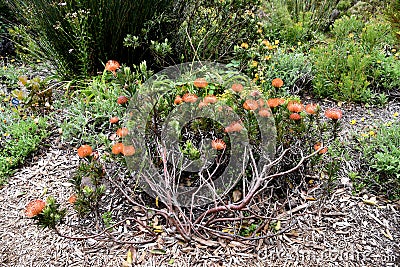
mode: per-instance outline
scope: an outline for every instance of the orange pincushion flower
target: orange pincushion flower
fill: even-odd
[[[123,152],[124,147],[123,143],[117,143],[113,145],[112,148],[112,154],[118,155],[119,154]]]
[[[313,115],[311,114],[316,114],[316,113],[318,110],[318,105],[313,103],[309,103],[311,104],[307,104],[305,108],[305,109],[307,113]]]
[[[117,136],[122,137],[123,137],[127,136],[129,131],[128,130],[128,129],[124,127],[125,128],[121,128],[117,129],[117,133],[116,131]]]
[[[91,146],[87,145],[81,145],[83,146],[79,147],[77,152],[79,157],[82,158],[86,157],[91,155],[93,151],[92,150]]]
[[[335,121],[336,121],[342,118],[342,111],[338,109],[332,108],[330,108],[325,111],[325,115],[326,117]]]
[[[185,102],[192,103],[196,102],[198,98],[195,94],[187,93],[182,97],[182,100]]]
[[[126,156],[130,156],[134,155],[136,151],[134,147],[130,145],[128,146],[124,146],[122,152],[123,155]]]
[[[301,116],[297,113],[293,113],[288,117],[291,119],[295,121],[297,121],[301,119]]]
[[[208,83],[205,78],[197,78],[193,83],[194,86],[198,88],[205,88],[208,84]]]
[[[288,110],[291,112],[298,113],[302,111],[303,110],[303,106],[300,102],[296,101],[290,101],[287,106]]]
[[[243,107],[247,110],[256,110],[258,108],[258,104],[256,100],[250,99],[248,99],[244,102]]]
[[[212,140],[212,148],[218,150],[222,150],[226,148],[226,146],[225,142],[221,139],[214,139],[216,140]]]
[[[237,93],[241,92],[244,88],[242,84],[241,84],[235,83],[237,84],[232,84],[232,87],[231,87],[233,91]]]
[[[264,109],[260,109],[259,112],[259,116],[264,117],[270,117],[271,115],[268,109],[262,108]]]
[[[114,60],[110,60],[106,63],[105,68],[107,71],[111,71],[115,76],[116,74],[116,70],[120,68],[120,65],[118,61]]]
[[[232,132],[240,132],[243,128],[243,126],[238,122],[234,122],[232,123],[228,126],[225,128],[225,132],[229,133]]]
[[[183,101],[183,100],[180,95],[177,95],[174,101],[174,104],[177,105],[181,104]]]
[[[283,80],[279,78],[276,78],[272,80],[272,83],[271,83],[273,87],[278,88],[282,87],[284,83],[283,84]]]
[[[314,146],[315,151],[318,151],[322,146],[321,142],[317,142]],[[323,154],[327,152],[329,150],[327,149],[329,148],[325,147],[322,149],[317,153],[322,154]]]
[[[273,99],[269,99],[268,98],[267,103],[270,108],[274,108],[285,103],[285,100],[281,98],[271,98]]]
[[[217,97],[213,95],[209,95],[203,98],[205,99],[203,101],[206,103],[216,103],[217,101]]]
[[[110,119],[110,123],[113,124],[118,122],[119,120],[119,118],[117,117],[111,117]]]
[[[76,202],[77,198],[76,194],[72,194],[69,198],[68,201],[70,204],[74,204]]]
[[[43,211],[46,205],[46,202],[42,200],[33,200],[27,204],[25,211],[25,215],[29,218],[35,217]]]
[[[118,96],[117,103],[121,105],[127,103],[129,99],[125,96],[120,96],[119,98]]]

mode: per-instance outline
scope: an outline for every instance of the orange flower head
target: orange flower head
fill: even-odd
[[[192,103],[196,102],[198,98],[197,95],[189,93],[186,93],[182,98],[183,101],[185,102]]]
[[[79,147],[77,152],[79,157],[82,158],[84,158],[91,155],[93,151],[92,150],[91,146],[87,145],[81,145],[83,146]]]
[[[311,104],[307,104],[305,108],[306,112],[311,115],[316,114],[318,110],[318,105],[313,103],[309,103]]]
[[[117,103],[121,105],[127,103],[129,99],[125,96],[120,96],[119,98],[118,96]]]
[[[136,151],[134,147],[130,145],[128,146],[124,146],[123,149],[122,154],[125,156],[130,156],[134,155]]]
[[[29,218],[35,217],[43,211],[46,205],[46,202],[42,200],[33,200],[27,204],[25,211],[25,215]]]
[[[276,78],[272,80],[272,83],[271,83],[274,88],[281,88],[283,85],[284,84],[282,79],[278,78]]]
[[[231,87],[233,91],[237,93],[241,92],[244,88],[242,84],[234,83],[236,84],[232,84],[232,87]]]
[[[270,108],[274,108],[285,103],[285,100],[281,98],[272,98],[267,100],[267,103]]]
[[[216,96],[212,95],[209,95],[203,98],[205,99],[203,101],[206,103],[216,103],[218,101]]]
[[[181,104],[183,101],[183,100],[180,95],[177,95],[174,101],[174,104],[177,105]]]
[[[113,124],[117,123],[119,120],[119,118],[117,117],[111,117],[110,119],[110,123]]]
[[[110,60],[106,63],[105,68],[107,71],[111,71],[115,76],[116,74],[116,70],[120,68],[120,65],[118,61],[114,60]]]
[[[241,122],[234,122],[232,123],[228,126],[225,128],[225,132],[229,133],[232,132],[240,132],[243,128],[243,126],[239,123]]]
[[[256,110],[258,108],[258,104],[256,100],[250,99],[248,99],[244,102],[243,107],[247,110]]]
[[[205,78],[197,78],[193,83],[194,86],[198,88],[203,88],[207,87],[208,83]]]
[[[304,107],[303,106],[300,102],[296,101],[289,101],[288,105],[287,106],[287,107],[289,111],[294,113],[298,113],[302,111]]]
[[[325,116],[328,118],[334,120],[332,121],[336,121],[342,118],[342,111],[338,109],[332,108],[330,108],[325,111]]]
[[[259,116],[264,117],[270,117],[271,115],[268,109],[264,108],[262,109],[260,109],[259,112]]]
[[[321,142],[317,142],[314,146],[315,151],[318,151],[322,146]],[[325,147],[322,149],[317,153],[322,154],[323,154],[327,152],[329,150],[327,149],[329,148]]]
[[[123,152],[124,147],[123,143],[120,142],[115,144],[112,147],[112,154],[118,155],[119,154]]]
[[[117,136],[122,137],[123,137],[127,136],[129,132],[127,128],[123,127],[125,128],[121,128],[117,129],[117,133],[116,131]]]
[[[214,139],[216,140],[212,140],[212,148],[216,150],[222,150],[226,148],[226,143],[221,139]]]
[[[76,202],[77,198],[76,194],[72,194],[69,198],[68,201],[70,204],[74,204]]]
[[[292,120],[297,121],[301,120],[301,118],[300,114],[296,113],[293,113],[288,117]]]

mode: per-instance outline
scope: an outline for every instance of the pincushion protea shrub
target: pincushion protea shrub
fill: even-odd
[[[59,205],[53,196],[49,196],[46,201],[40,200],[34,200],[29,203],[28,204],[25,211],[25,215],[29,218],[34,219],[40,227],[47,228],[55,229],[57,225],[61,223],[66,214],[66,209],[60,208],[60,203]]]

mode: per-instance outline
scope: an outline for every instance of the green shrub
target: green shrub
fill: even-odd
[[[390,5],[386,11],[386,16],[390,23],[393,31],[395,34],[397,38],[397,42],[399,46],[400,44],[400,0],[392,0]]]
[[[244,43],[240,46],[235,47],[235,54],[236,60],[231,63],[233,65],[243,69],[257,84],[261,86],[263,92],[269,96],[297,94],[311,79],[311,71],[312,67],[307,58],[303,53],[294,49],[287,50],[281,47],[279,40],[271,41],[264,39],[258,39],[251,44]],[[284,85],[277,90],[272,87],[271,82],[275,78],[283,79]]]
[[[317,97],[331,97],[337,100],[342,100],[360,102],[370,102],[375,98],[377,94],[391,90],[399,86],[398,76],[400,65],[400,61],[392,56],[387,56],[384,49],[393,45],[393,39],[390,33],[390,28],[388,24],[379,20],[375,20],[365,23],[355,17],[345,17],[335,21],[332,31],[333,39],[326,44],[322,44],[312,49],[311,54],[314,60],[314,78],[313,80],[314,92]]]
[[[400,124],[398,123],[388,124],[379,126],[376,132],[372,131],[358,138],[363,161],[365,167],[362,171],[367,175],[363,175],[363,178],[357,177],[354,178],[354,182],[357,184],[359,189],[365,188],[379,194],[384,194],[388,197],[394,199],[400,199]]]
[[[8,176],[12,174],[14,169],[19,165],[24,162],[25,158],[28,156],[38,148],[40,144],[49,134],[46,130],[47,125],[45,119],[40,119],[36,122],[31,118],[29,118],[22,120],[16,118],[12,119],[10,114],[4,110],[1,114],[0,118],[3,123],[0,126],[0,132],[1,136],[0,145],[0,185],[4,184]]]
[[[273,1],[264,1],[264,11],[267,15],[263,19],[263,29],[266,35],[270,39],[278,39],[287,44],[291,45],[295,45],[299,42],[306,42],[314,38],[318,33],[325,30],[331,22],[330,16],[335,7],[337,1],[326,1],[310,0],[306,1],[290,0],[273,0]]]

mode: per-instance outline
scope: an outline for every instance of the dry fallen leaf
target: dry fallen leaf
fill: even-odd
[[[239,201],[242,197],[242,192],[239,190],[234,190],[232,194],[233,202],[235,202]]]
[[[365,204],[372,205],[376,205],[377,204],[376,199],[375,201],[372,197],[371,199],[363,199],[363,201]]]
[[[166,251],[163,249],[153,249],[149,251],[151,252],[150,253],[154,254],[155,255],[162,255],[166,254]]]

